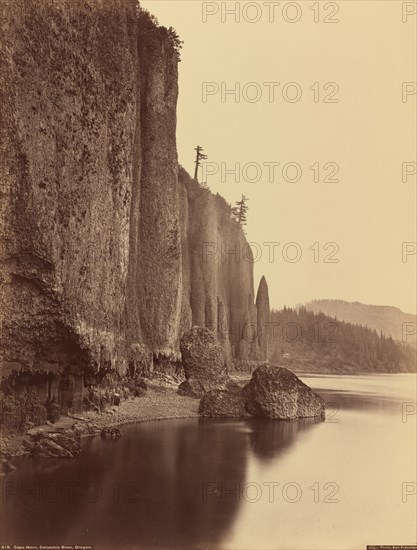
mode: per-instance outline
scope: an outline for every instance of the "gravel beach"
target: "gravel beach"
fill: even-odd
[[[101,413],[93,411],[80,412],[63,416],[56,422],[33,427],[22,434],[1,434],[0,441],[0,459],[7,459],[28,454],[28,447],[26,443],[30,441],[33,435],[40,432],[46,434],[56,432],[60,432],[74,428],[84,437],[96,435],[100,433],[103,428],[120,426],[131,423],[169,419],[198,417],[198,412],[200,400],[177,394],[177,390],[179,381],[170,376],[162,375],[158,375],[146,380],[148,389],[145,395],[141,397],[130,397],[126,400],[122,400],[118,406],[113,406]],[[230,377],[242,387],[250,378],[247,373],[234,373]]]
[[[104,413],[100,413],[89,411],[76,416],[91,422],[96,425],[101,429],[105,427],[119,426],[128,423],[177,418],[181,418],[194,417],[198,416],[199,400],[179,395],[174,389],[166,388],[158,388],[149,388],[146,396],[142,397],[131,398],[121,402],[119,406],[113,407]],[[77,420],[72,419],[72,424],[76,421],[78,427]]]
[[[27,454],[27,446],[25,442],[29,441],[32,435],[38,432],[45,433],[58,432],[75,428],[84,437],[99,434],[103,428],[119,426],[130,423],[168,419],[198,417],[199,400],[179,395],[175,384],[159,383],[148,383],[148,390],[145,396],[131,398],[121,401],[120,406],[114,406],[102,413],[92,411],[77,413],[73,415],[63,416],[53,424],[46,424],[29,429],[26,434],[1,434],[0,441],[0,458],[6,459]]]

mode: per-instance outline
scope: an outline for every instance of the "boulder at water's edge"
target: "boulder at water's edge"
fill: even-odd
[[[179,388],[179,393],[196,397],[201,397],[205,392],[216,389],[225,389],[228,381],[226,365],[226,358],[223,349],[217,339],[215,334],[206,328],[200,327],[194,327],[183,335],[180,344],[183,365],[186,381],[181,384]]]
[[[246,410],[254,416],[274,419],[291,420],[299,418],[325,416],[325,404],[322,398],[315,393],[294,374],[286,368],[275,366],[263,365],[254,370],[251,381],[243,388]]]
[[[243,392],[243,389],[233,382],[228,382],[226,389],[211,390],[204,395],[200,402],[199,411],[200,416],[228,418],[242,418],[250,416],[245,407],[245,400]]]

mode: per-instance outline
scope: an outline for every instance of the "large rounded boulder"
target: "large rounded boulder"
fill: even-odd
[[[227,385],[226,389],[222,389],[212,390],[206,393],[200,401],[199,412],[200,416],[227,418],[241,418],[249,416],[249,415],[245,407],[245,400],[242,388],[230,381]]]
[[[217,389],[225,389],[228,380],[226,366],[226,359],[222,348],[213,332],[206,328],[200,327],[194,327],[183,335],[180,344],[183,365],[186,381],[181,384],[179,388],[179,393],[189,395],[193,397],[200,397],[210,390]]]
[[[186,396],[194,398],[201,398],[205,395],[205,391],[201,383],[197,380],[190,378],[190,379],[183,381],[178,387],[177,391],[179,395]]]
[[[255,370],[250,381],[243,389],[247,411],[254,416],[274,419],[291,420],[299,418],[316,417],[324,417],[325,411],[325,404],[322,398],[315,393],[294,374],[286,368],[266,365],[262,365]]]

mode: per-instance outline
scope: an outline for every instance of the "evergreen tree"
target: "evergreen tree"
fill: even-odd
[[[231,210],[232,218],[236,220],[242,226],[247,224],[247,214],[248,208],[247,204],[248,198],[242,195],[242,199],[236,202],[234,207]]]
[[[201,161],[206,160],[208,157],[204,154],[203,149],[202,147],[198,145],[195,149],[196,153],[195,168],[194,179],[197,183],[198,181],[198,171],[201,164]],[[204,185],[207,186],[206,182]]]

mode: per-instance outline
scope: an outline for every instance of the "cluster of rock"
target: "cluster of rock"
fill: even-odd
[[[81,452],[81,435],[79,431],[75,429],[68,429],[54,432],[39,430],[31,434],[31,439],[23,441],[27,454],[36,457],[72,458]]]
[[[147,386],[142,377],[135,375],[137,376],[121,379],[120,383],[113,388],[109,387],[110,388],[91,387],[89,392],[85,399],[85,408],[99,412],[103,412],[110,407],[119,406],[122,399],[127,399],[130,397],[143,397],[147,391]]]
[[[183,335],[181,342],[181,349],[186,380],[179,386],[178,393],[201,399],[199,410],[200,415],[211,417],[227,417],[238,418],[251,416],[285,420],[291,420],[299,418],[325,416],[325,405],[323,399],[315,393],[294,374],[286,368],[265,364],[260,366],[255,370],[249,383],[242,388],[228,377],[223,350],[217,342],[215,335],[205,328],[195,327]]]
[[[232,383],[225,389],[217,389],[207,392],[201,400],[199,410],[200,415],[211,417],[230,417],[239,418],[252,416],[283,420],[293,420],[298,418],[317,417],[324,417],[325,411],[325,405],[323,399],[315,393],[294,374],[286,368],[264,364],[255,370],[249,383],[242,388],[236,384]]]
[[[119,429],[117,427],[109,428],[111,427],[106,427],[102,429],[100,434],[102,439],[118,439],[121,437],[121,433]]]
[[[4,476],[11,472],[16,470],[17,469],[9,460],[5,458],[1,458],[0,461],[0,476]]]

